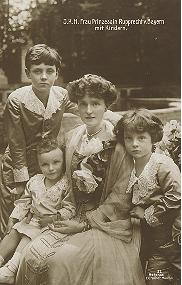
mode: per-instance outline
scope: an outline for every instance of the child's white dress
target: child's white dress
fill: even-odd
[[[71,218],[75,213],[75,207],[70,195],[68,181],[66,175],[65,175],[54,185],[48,189],[46,187],[44,182],[45,178],[43,174],[37,174],[30,179],[26,186],[25,193],[19,200],[15,201],[15,207],[10,217],[20,220],[12,227],[20,233],[24,234],[32,239],[37,236],[41,232],[41,228],[38,222],[41,217],[54,215],[59,214],[63,220]],[[28,212],[32,212],[32,217],[30,223],[26,224],[26,216]]]

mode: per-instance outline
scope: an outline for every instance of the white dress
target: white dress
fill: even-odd
[[[15,207],[10,217],[20,220],[12,227],[20,233],[26,235],[32,239],[38,235],[42,230],[38,222],[40,218],[46,215],[51,216],[59,213],[63,219],[68,219],[72,217],[75,213],[75,209],[74,205],[71,200],[69,194],[69,185],[67,177],[65,175],[54,185],[48,189],[46,187],[44,181],[45,178],[43,174],[37,174],[30,179],[26,186],[25,193],[19,200],[15,201]],[[26,216],[28,212],[32,212],[32,217],[30,223],[26,224]]]

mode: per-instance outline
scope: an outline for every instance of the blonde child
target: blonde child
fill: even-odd
[[[65,165],[64,150],[59,148],[58,145],[57,140],[53,138],[45,138],[38,144],[37,149],[38,161],[42,174],[37,174],[32,177],[26,185],[25,192],[21,199],[20,199],[15,202],[15,207],[9,218],[9,232],[0,243],[0,264],[2,265],[7,257],[16,249],[16,250],[13,256],[4,266],[0,268],[0,283],[13,284],[20,260],[22,251],[31,240],[41,233],[41,230],[49,224],[57,220],[65,220],[74,216],[75,212],[74,204],[69,187],[69,183],[65,174]]]
[[[174,275],[179,274],[180,260],[180,254],[178,240],[173,234],[174,222],[177,218],[180,207],[180,172],[177,166],[172,159],[164,155],[153,152],[155,143],[162,139],[163,131],[163,126],[161,121],[147,109],[137,109],[139,110],[127,111],[118,123],[115,129],[117,140],[124,144],[127,151],[134,159],[134,168],[131,175],[127,191],[132,193],[132,198],[133,208],[131,211],[131,216],[141,219],[142,235],[143,242],[142,250],[147,243],[145,254],[147,262],[146,265],[146,284],[155,285],[171,284],[170,281],[175,279]]]

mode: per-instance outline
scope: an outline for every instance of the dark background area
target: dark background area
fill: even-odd
[[[164,90],[166,86],[175,86],[180,84],[180,0],[135,0],[131,1],[125,0],[94,0],[40,1],[37,0],[35,5],[30,9],[31,19],[23,27],[20,25],[13,29],[10,25],[6,28],[7,22],[7,18],[0,17],[1,24],[7,29],[7,36],[8,46],[5,50],[1,49],[1,63],[11,84],[20,82],[20,66],[18,60],[21,48],[24,45],[30,40],[34,43],[45,43],[57,49],[62,56],[63,61],[62,75],[65,83],[87,73],[95,73],[104,76],[119,86],[127,85],[142,86],[161,86]],[[129,27],[127,31],[94,31],[93,25],[63,25],[63,18],[72,19],[77,18],[90,19],[94,18],[103,19],[157,19],[166,21],[164,25],[133,25]],[[1,0],[2,4],[0,13],[7,12],[7,0]],[[2,45],[4,30],[0,29],[0,45]]]

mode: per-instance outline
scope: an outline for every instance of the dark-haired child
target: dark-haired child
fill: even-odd
[[[153,152],[155,143],[159,142],[162,138],[163,132],[163,126],[161,121],[147,109],[137,109],[139,110],[127,111],[118,123],[115,129],[117,140],[124,144],[127,152],[134,158],[134,168],[131,175],[127,191],[132,193],[132,198],[133,208],[131,211],[131,216],[141,219],[143,246],[147,245],[145,253],[147,261],[146,266],[146,283],[152,285],[157,285],[170,284],[179,273],[180,265],[180,247],[173,233],[174,222],[178,214],[180,207],[180,172],[177,166],[172,159],[164,155]]]
[[[69,100],[68,93],[63,87],[53,86],[58,76],[60,68],[61,60],[59,55],[56,50],[44,44],[39,44],[30,48],[27,52],[25,59],[26,74],[31,81],[32,85],[22,87],[11,93],[7,101],[4,117],[5,129],[7,130],[8,146],[3,157],[2,177],[0,191],[0,237],[2,238],[6,230],[6,226],[8,221],[9,215],[13,209],[13,196],[11,190],[16,188],[16,193],[21,195],[24,191],[26,182],[34,175],[40,171],[37,163],[36,146],[37,142],[43,137],[48,134],[57,137],[60,129],[64,111],[78,115],[78,110],[75,104]],[[113,122],[119,120],[118,116],[108,111],[105,118]]]
[[[10,191],[15,188],[18,194],[22,194],[25,188],[25,185],[29,178],[40,172],[39,166],[37,161],[36,148],[37,142],[48,133],[56,138],[59,132],[64,111],[65,112],[71,112],[77,114],[77,109],[74,104],[70,102],[67,91],[61,87],[53,86],[56,79],[57,79],[60,68],[61,60],[59,55],[56,50],[44,44],[39,44],[30,48],[27,52],[25,60],[26,73],[32,84],[18,89],[10,94],[7,101],[4,117],[5,128],[7,132],[8,140],[8,146],[3,157],[2,178],[2,183],[0,189],[0,235],[2,239],[5,232],[7,223],[9,216],[13,209],[13,196]]]
[[[2,265],[7,257],[17,248],[13,256],[4,266],[0,268],[0,283],[13,284],[16,272],[18,268],[22,251],[30,241],[41,233],[42,228],[46,227],[50,223],[52,223],[57,220],[65,220],[74,216],[75,210],[74,202],[71,197],[68,180],[65,174],[65,165],[64,150],[59,148],[58,145],[57,140],[52,138],[45,138],[38,144],[37,149],[38,161],[42,174],[37,174],[32,177],[26,185],[25,192],[22,198],[21,198],[15,202],[15,207],[10,216],[9,220],[12,227],[9,234],[4,237],[0,244],[0,265]],[[31,215],[26,216],[30,213]]]

